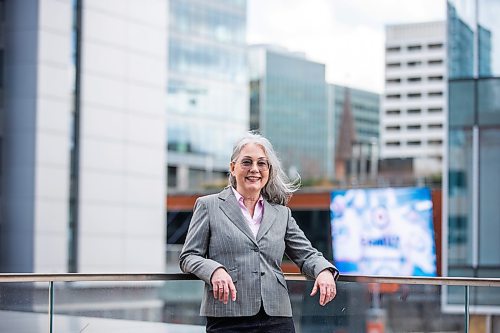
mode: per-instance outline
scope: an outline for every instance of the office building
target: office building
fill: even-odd
[[[376,175],[376,170],[378,158],[380,99],[380,95],[376,93],[364,90],[332,84],[328,84],[328,107],[333,109],[332,112],[334,116],[332,130],[330,135],[333,136],[335,151],[335,172],[337,180],[344,180],[349,173],[353,177],[356,182],[365,182],[368,178]],[[355,176],[352,171],[357,171]],[[356,161],[352,160],[356,156]],[[355,170],[349,170],[354,167]],[[357,165],[352,164],[356,162]]]
[[[386,27],[385,58],[385,88],[380,123],[380,135],[381,139],[380,150],[381,159],[388,160],[409,159],[411,162],[412,176],[416,178],[440,175],[442,171],[442,160],[444,149],[443,141],[445,134],[444,130],[446,103],[446,22],[427,22],[422,23],[390,25]]]
[[[379,138],[379,133],[380,95],[374,92],[364,90],[355,88],[332,84],[328,84],[329,103],[333,103],[335,119],[334,121],[335,125],[334,127],[335,139],[337,142],[340,127],[342,123],[342,115],[347,93],[350,100],[351,109],[354,119],[354,124],[357,141],[370,142]]]
[[[0,1],[3,22],[0,35],[0,62],[2,77],[1,179],[0,268],[1,272],[108,272],[165,271],[165,209],[166,121],[165,117],[167,70],[166,66],[167,6],[163,0],[131,1],[122,5],[100,0],[67,1],[49,0],[45,1],[28,0],[24,1]]]
[[[500,277],[500,244],[497,239],[500,232],[500,208],[498,201],[500,194],[500,185],[498,174],[500,166],[500,42],[500,24],[496,14],[500,9],[500,3],[493,1],[448,1],[448,37],[449,43],[448,56],[455,61],[449,62],[448,99],[447,154],[443,204],[445,227],[443,235],[443,268],[446,276],[486,277]],[[473,301],[472,312],[485,314],[500,313],[500,295],[496,289],[474,288],[470,296]],[[445,304],[454,310],[464,294],[450,288]],[[497,317],[486,316],[482,319],[487,328],[492,326],[492,320],[500,321]],[[457,40],[456,34],[467,36],[462,40]]]
[[[249,48],[250,93],[250,127],[254,130],[258,130],[271,141],[282,161],[285,169],[293,178],[298,171],[303,180],[333,178],[333,152],[332,145],[328,141],[328,132],[333,123],[333,115],[329,115],[326,98],[325,65],[308,59],[302,54],[296,53],[274,46],[256,45]]]
[[[189,0],[169,0],[168,68],[169,72],[167,105],[168,125],[168,188],[180,190],[195,190],[214,184],[226,183],[228,167],[233,143],[248,130],[248,89],[246,59],[246,0],[229,1],[211,0],[207,1]]]

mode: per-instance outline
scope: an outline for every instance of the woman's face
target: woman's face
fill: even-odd
[[[263,148],[259,145],[253,143],[249,143],[244,146],[235,161],[231,162],[230,167],[231,174],[235,177],[237,186],[236,189],[241,195],[252,195],[259,194],[261,190],[267,183],[269,179],[269,163],[267,157],[264,152]]]

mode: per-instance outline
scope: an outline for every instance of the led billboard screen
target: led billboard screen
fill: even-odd
[[[330,205],[333,254],[334,261],[341,273],[347,273],[365,275],[403,276],[436,276],[436,256],[432,215],[431,191],[427,188],[384,188],[382,189],[352,189],[332,192]]]

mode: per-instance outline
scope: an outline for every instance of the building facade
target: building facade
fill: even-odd
[[[387,160],[396,159],[408,159],[412,161],[413,174],[415,178],[441,174],[445,131],[443,126],[445,122],[446,98],[446,22],[429,22],[412,24],[390,25],[386,27],[385,76],[385,91],[380,121],[380,134],[381,138],[380,151],[381,159]]]
[[[334,155],[336,180],[346,180],[346,175],[342,174],[348,172],[357,183],[365,183],[370,177],[375,178],[377,170],[378,152],[380,119],[380,95],[376,93],[364,90],[337,85],[329,84],[327,93],[328,107],[333,109],[333,124],[330,136],[333,136],[335,156]],[[348,138],[348,142],[342,142],[341,132],[351,125],[353,128],[352,138]],[[352,126],[350,123],[349,117],[352,117]],[[345,148],[347,149],[347,153],[341,152]],[[346,170],[346,172],[341,172],[338,168]]]
[[[380,95],[374,92],[333,84],[329,84],[328,89],[329,103],[333,103],[334,113],[335,117],[334,124],[335,142],[337,140],[339,129],[342,123],[342,113],[346,97],[346,91],[348,91],[353,114],[356,139],[363,142],[371,142],[379,139]]]
[[[246,0],[229,1],[169,0],[168,70],[169,69],[167,106],[168,124],[168,187],[172,189],[185,190],[199,189],[214,183],[219,183],[227,178],[227,174],[232,146],[248,129],[248,91],[246,57]]]
[[[328,140],[329,129],[333,123],[333,115],[329,115],[326,98],[325,65],[306,59],[304,55],[290,52],[279,47],[262,45],[250,46],[249,54],[250,90],[250,129],[259,131],[270,140],[281,159],[287,173],[294,177],[298,171],[303,180],[310,179],[324,179],[333,177],[333,142]]]
[[[132,1],[123,6],[96,0],[68,1],[46,0],[0,1],[3,21],[0,48],[3,83],[2,96],[1,179],[0,272],[110,272],[165,271],[165,208],[166,122],[165,115],[167,71],[166,58],[167,6],[163,0]]]
[[[500,24],[496,15],[500,9],[500,3],[493,1],[448,1],[448,57],[454,60],[449,63],[448,97],[447,156],[444,189],[444,218],[446,230],[443,234],[443,267],[447,276],[485,277],[500,276],[500,246],[498,240],[500,233],[500,208],[498,204],[500,193],[500,183],[498,179],[498,171],[500,167],[500,51]],[[471,297],[474,301],[473,311],[487,314],[500,313],[500,296],[495,288],[479,288],[472,291]],[[446,305],[456,304],[461,294],[450,289]],[[487,325],[500,328],[500,321],[498,317],[487,317]],[[463,36],[463,40],[456,37]]]

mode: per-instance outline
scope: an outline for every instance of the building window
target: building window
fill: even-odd
[[[421,78],[419,77],[409,77],[408,76],[407,81],[413,83],[417,82],[421,82]]]
[[[480,265],[492,265],[489,267],[500,267],[500,258],[498,254],[500,251],[500,245],[496,236],[499,234],[500,228],[498,224],[498,218],[500,211],[500,205],[498,205],[498,198],[500,191],[500,183],[497,176],[498,172],[498,166],[500,162],[500,132],[498,126],[487,128],[486,126],[480,129],[479,138],[479,182],[478,186],[480,190],[479,214],[480,218],[479,225],[480,234],[479,251],[479,261]]]
[[[443,45],[442,43],[432,43],[427,45],[428,49],[440,49],[444,46]]]
[[[438,139],[434,140],[428,140],[428,145],[437,146],[438,146],[442,145],[442,141],[441,139]]]
[[[429,92],[428,95],[428,97],[439,97],[443,96],[443,92],[439,91],[432,91],[434,92]]]
[[[420,45],[409,45],[408,47],[407,45],[407,50],[410,51],[417,51],[422,49],[422,46]]]
[[[430,76],[428,77],[428,81],[441,81],[443,80],[443,76],[439,75],[437,76]]]
[[[421,125],[413,124],[411,125],[407,125],[407,129],[410,130],[419,130],[421,129]]]
[[[421,141],[419,140],[410,140],[412,141],[407,141],[407,145],[410,146],[419,146],[421,145]]]
[[[443,60],[439,59],[432,59],[434,60],[430,60],[426,63],[429,63],[427,64],[432,66],[435,65],[441,65],[443,62]]]
[[[174,188],[177,187],[177,167],[172,166],[168,166],[167,171],[167,180],[168,184],[166,185],[170,188]]]
[[[402,128],[398,125],[393,125],[391,126],[386,126],[386,130],[389,131],[398,131]]]
[[[422,61],[409,61],[408,63],[407,61],[407,66],[410,67],[417,67],[422,65]]]
[[[442,124],[428,124],[428,129],[441,129],[443,127]]]
[[[402,48],[398,46],[394,46],[392,47],[387,47],[386,50],[388,53],[392,53],[399,52],[401,49]]]
[[[399,94],[389,94],[385,97],[387,97],[387,99],[400,99],[401,97],[401,95]]]
[[[401,79],[399,78],[389,78],[391,79],[387,79],[386,82],[386,83],[391,84],[400,83],[401,81]]]
[[[387,141],[386,144],[387,148],[388,147],[400,146],[401,145],[400,141]]]
[[[388,109],[390,110],[386,110],[386,114],[389,115],[398,115],[402,112],[400,110],[396,109]]]
[[[427,109],[428,113],[442,113],[443,109],[440,107],[435,107],[433,108],[429,108]]]
[[[401,67],[401,63],[399,62],[394,62],[392,63],[388,63],[387,62],[386,67],[391,68],[397,68]]]
[[[407,96],[409,98],[421,98],[422,94],[420,93],[408,93]]]
[[[419,114],[421,113],[421,109],[417,108],[413,108],[411,109],[407,109],[407,113],[410,114]]]

